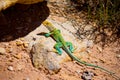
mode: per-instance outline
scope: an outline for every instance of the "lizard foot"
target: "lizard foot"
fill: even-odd
[[[52,49],[52,52],[56,53],[60,55],[62,55],[62,52],[57,51],[56,49]]]

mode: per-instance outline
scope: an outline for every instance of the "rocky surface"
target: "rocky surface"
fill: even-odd
[[[49,48],[45,46],[46,45],[42,42],[43,43],[37,43],[34,45],[33,46],[31,53],[32,57],[32,61],[35,68],[40,69],[38,68],[43,68],[43,67],[49,70],[50,71],[56,72],[55,73],[59,71],[60,69],[61,68],[59,62],[60,64],[59,58],[58,60],[57,54],[56,56],[53,52],[49,52]]]
[[[16,3],[25,4],[32,4],[40,2],[43,2],[45,0],[11,0],[13,1],[9,0],[0,0],[0,11],[3,10],[4,10],[9,7],[15,5]]]

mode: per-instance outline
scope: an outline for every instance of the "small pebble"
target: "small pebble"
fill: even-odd
[[[76,73],[79,74],[82,72],[80,70],[76,70]]]
[[[19,46],[23,45],[23,42],[19,40],[17,40],[16,43],[17,46]]]
[[[26,77],[28,78],[22,79],[25,80],[30,80],[30,78]]]
[[[86,31],[88,31],[92,29],[94,27],[91,25],[86,25],[84,29]]]
[[[115,56],[118,58],[120,58],[120,55]]]
[[[20,38],[21,42],[22,41],[26,40],[24,38]]]
[[[20,71],[25,68],[25,65],[21,63],[18,63],[16,67],[17,70]]]
[[[103,51],[101,47],[97,46],[97,48],[101,53]]]
[[[98,59],[103,63],[105,63],[107,61],[103,58]]]
[[[23,43],[23,45],[26,49],[28,47],[28,43]]]
[[[14,70],[12,66],[10,66],[9,65],[8,70],[13,71]]]
[[[20,59],[22,58],[22,54],[21,53],[17,53],[19,54],[14,55],[15,58]]]
[[[89,49],[87,49],[88,54],[89,53],[91,53],[93,52]]]
[[[12,53],[13,49],[11,46],[8,51],[10,53]]]
[[[5,48],[0,47],[0,54],[2,55],[6,53],[6,52]]]

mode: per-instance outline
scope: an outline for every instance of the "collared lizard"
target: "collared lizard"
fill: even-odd
[[[92,64],[88,63],[84,61],[81,61],[80,59],[73,55],[74,48],[73,47],[72,43],[70,42],[66,42],[62,36],[60,30],[54,27],[54,25],[51,25],[53,24],[48,21],[44,21],[42,24],[51,32],[47,33],[44,33],[44,36],[47,37],[52,37],[56,42],[55,46],[54,46],[57,51],[57,52],[60,56],[62,53],[61,47],[71,58],[71,59],[75,60],[79,63],[83,64],[87,66],[92,66],[90,67],[98,68],[107,72],[113,76],[118,80],[120,80],[120,78],[112,72],[102,67]]]

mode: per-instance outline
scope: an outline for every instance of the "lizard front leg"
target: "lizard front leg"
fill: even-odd
[[[36,34],[38,35],[42,35],[46,37],[49,37],[53,34],[51,32],[47,33],[43,32]]]
[[[55,33],[56,32],[52,31],[43,35],[46,37],[49,37]]]

